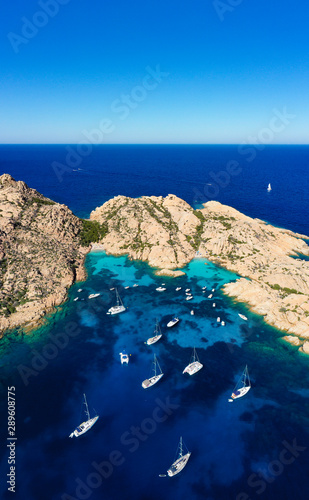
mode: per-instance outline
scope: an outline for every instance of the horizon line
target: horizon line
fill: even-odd
[[[76,146],[91,145],[92,147],[101,146],[241,146],[250,146],[254,147],[259,146],[309,146],[309,143],[246,143],[232,142],[234,143],[108,143],[94,144],[87,142],[81,143],[83,142],[74,143],[66,142],[60,143],[54,142],[56,143],[0,143],[0,146],[68,146]]]

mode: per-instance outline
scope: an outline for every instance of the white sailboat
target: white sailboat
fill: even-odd
[[[194,347],[190,362],[185,368],[182,373],[187,373],[190,375],[192,375],[196,373],[201,369],[203,368],[203,364],[201,364],[197,355],[195,347]]]
[[[154,334],[155,332],[155,335],[147,340],[147,345],[151,345],[157,342],[162,336],[162,335],[159,324],[157,318],[156,320],[156,324]]]
[[[269,182],[267,189],[268,193],[269,192],[272,190],[271,185]]]
[[[152,370],[154,371],[154,375],[148,379],[144,380],[142,383],[142,387],[145,389],[150,387],[157,383],[162,377],[163,375],[163,373],[159,364],[157,360],[156,355],[154,355],[153,367]],[[159,372],[158,374],[156,373]]]
[[[126,309],[124,306],[120,297],[117,288],[116,290],[116,305],[109,308],[107,314],[115,315],[125,311]]]
[[[233,391],[231,395],[231,399],[229,399],[229,402],[233,402],[234,399],[237,399],[246,395],[250,389],[251,388],[251,384],[249,376],[247,364],[240,378]]]
[[[83,403],[85,406],[85,412],[87,416],[87,421],[83,422],[70,434],[69,438],[78,437],[87,432],[95,423],[98,419],[99,417],[98,415],[94,416],[96,417],[90,418],[90,415],[86,398],[85,394],[83,394],[84,398],[84,402]]]
[[[177,448],[176,453],[176,457],[178,457],[167,471],[168,475],[168,476],[172,477],[174,476],[183,470],[187,463],[191,455],[191,454],[186,447],[183,442],[182,437],[180,437],[180,441]],[[183,452],[183,447],[184,445],[188,453],[184,454]]]

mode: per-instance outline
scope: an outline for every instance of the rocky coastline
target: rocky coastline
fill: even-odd
[[[305,241],[308,237],[291,231],[275,227],[261,220],[251,218],[232,208],[213,201],[204,204],[203,208],[195,210],[187,203],[174,195],[163,197],[146,196],[136,199],[118,195],[93,211],[88,221],[82,221],[71,212],[68,207],[55,203],[20,181],[16,182],[9,174],[0,176],[0,263],[1,269],[0,308],[0,332],[23,325],[35,325],[52,309],[66,300],[68,288],[76,281],[85,279],[84,258],[89,250],[101,250],[114,255],[126,255],[133,260],[143,260],[156,269],[156,274],[160,276],[179,276],[184,274],[181,269],[194,258],[196,254],[238,274],[241,278],[223,287],[223,292],[235,300],[245,303],[255,312],[263,316],[266,322],[286,333],[285,340],[296,346],[301,351],[309,354],[309,262],[299,258],[300,254],[309,255],[309,248]]]

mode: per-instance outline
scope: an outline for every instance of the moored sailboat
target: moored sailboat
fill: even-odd
[[[162,336],[162,335],[159,324],[157,318],[156,320],[156,324],[154,333],[155,335],[147,340],[147,345],[151,345],[157,342]]]
[[[246,395],[251,388],[251,385],[247,364],[240,378],[233,391],[231,395],[231,399],[229,399],[229,402],[231,402],[235,399],[237,399]]]
[[[201,369],[203,368],[203,364],[201,364],[197,355],[195,347],[194,347],[190,362],[185,368],[182,373],[187,373],[190,375],[192,375],[196,373]]]
[[[83,394],[84,398],[84,402],[82,403],[86,406],[85,412],[87,416],[88,417],[86,421],[81,423],[69,436],[70,438],[77,437],[87,432],[95,423],[98,419],[99,417],[98,415],[94,416],[96,417],[90,418],[90,415],[86,398],[86,394]]]
[[[145,389],[150,387],[157,383],[162,377],[163,375],[163,373],[159,364],[157,360],[156,355],[154,355],[153,367],[152,370],[154,371],[154,375],[148,379],[144,380],[142,383],[142,387]]]
[[[107,314],[115,315],[125,311],[126,309],[124,306],[120,297],[117,288],[116,290],[116,305],[109,308]]]
[[[180,441],[177,448],[176,453],[176,459],[168,470],[168,472],[167,470],[168,476],[172,477],[174,476],[183,470],[187,463],[191,455],[191,454],[186,447],[183,442],[182,437],[180,437]],[[185,447],[187,451],[187,453],[183,454],[183,447]]]

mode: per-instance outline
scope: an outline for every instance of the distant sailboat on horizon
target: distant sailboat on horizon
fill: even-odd
[[[269,182],[267,189],[268,193],[269,192],[272,190],[271,185]]]

